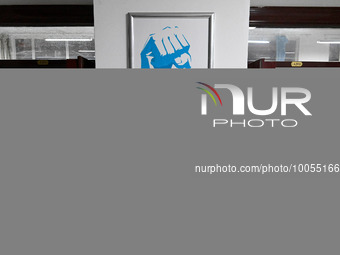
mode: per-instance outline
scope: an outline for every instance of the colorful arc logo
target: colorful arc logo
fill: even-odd
[[[196,82],[206,87],[207,89],[201,88],[202,87],[197,87],[197,89],[199,89],[207,93],[212,99],[216,107],[217,105],[217,103],[215,98],[212,93],[208,90],[209,88],[217,97],[219,101],[221,106],[222,106],[222,102],[220,96],[216,90],[211,86],[205,83],[200,82]],[[206,94],[202,94],[202,106],[201,113],[202,115],[206,115],[207,113],[207,105],[206,107],[207,98]]]

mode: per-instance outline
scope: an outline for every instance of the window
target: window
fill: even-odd
[[[0,42],[1,52],[0,59],[15,59],[19,60],[36,59],[74,59],[80,56],[90,59],[95,59],[94,42],[94,27],[0,27]]]
[[[260,59],[264,59],[272,61],[313,61],[318,62],[339,61],[340,29],[324,28],[256,28],[254,29],[250,29],[249,34],[248,52],[249,52],[248,61],[254,61]]]
[[[301,61],[328,62],[339,61],[340,33],[340,8],[332,7],[333,8],[323,7],[266,7],[260,8],[256,7],[252,7],[250,13],[250,22],[248,52],[248,61],[252,62],[260,59],[264,59],[268,61]]]

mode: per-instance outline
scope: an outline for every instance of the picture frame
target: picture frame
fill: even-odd
[[[209,68],[213,68],[214,30],[214,24],[215,14],[211,12],[183,13],[140,13],[134,12],[128,14],[128,68],[164,69]]]

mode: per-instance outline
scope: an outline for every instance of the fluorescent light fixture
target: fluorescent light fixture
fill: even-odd
[[[58,42],[64,41],[64,42],[68,41],[66,42],[73,41],[91,41],[94,39],[92,38],[86,38],[70,39],[62,39],[48,38],[50,39],[45,39],[45,41]]]
[[[79,53],[93,53],[96,51],[94,50],[78,50]]]
[[[249,40],[248,43],[261,44],[267,44],[271,43],[269,41],[265,41],[261,40],[263,41],[259,40]]]
[[[318,44],[340,44],[340,41],[317,41]]]
[[[249,30],[253,30],[257,28],[255,27],[249,27]]]

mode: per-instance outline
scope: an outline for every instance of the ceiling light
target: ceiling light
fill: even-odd
[[[318,44],[340,44],[340,41],[317,41]]]
[[[249,40],[248,43],[263,44],[268,44],[271,42],[267,41],[255,40]]]
[[[92,38],[87,38],[71,39],[59,39],[51,38],[49,39],[45,39],[45,41],[58,42],[65,41],[63,42],[70,41],[91,41],[94,39]]]

